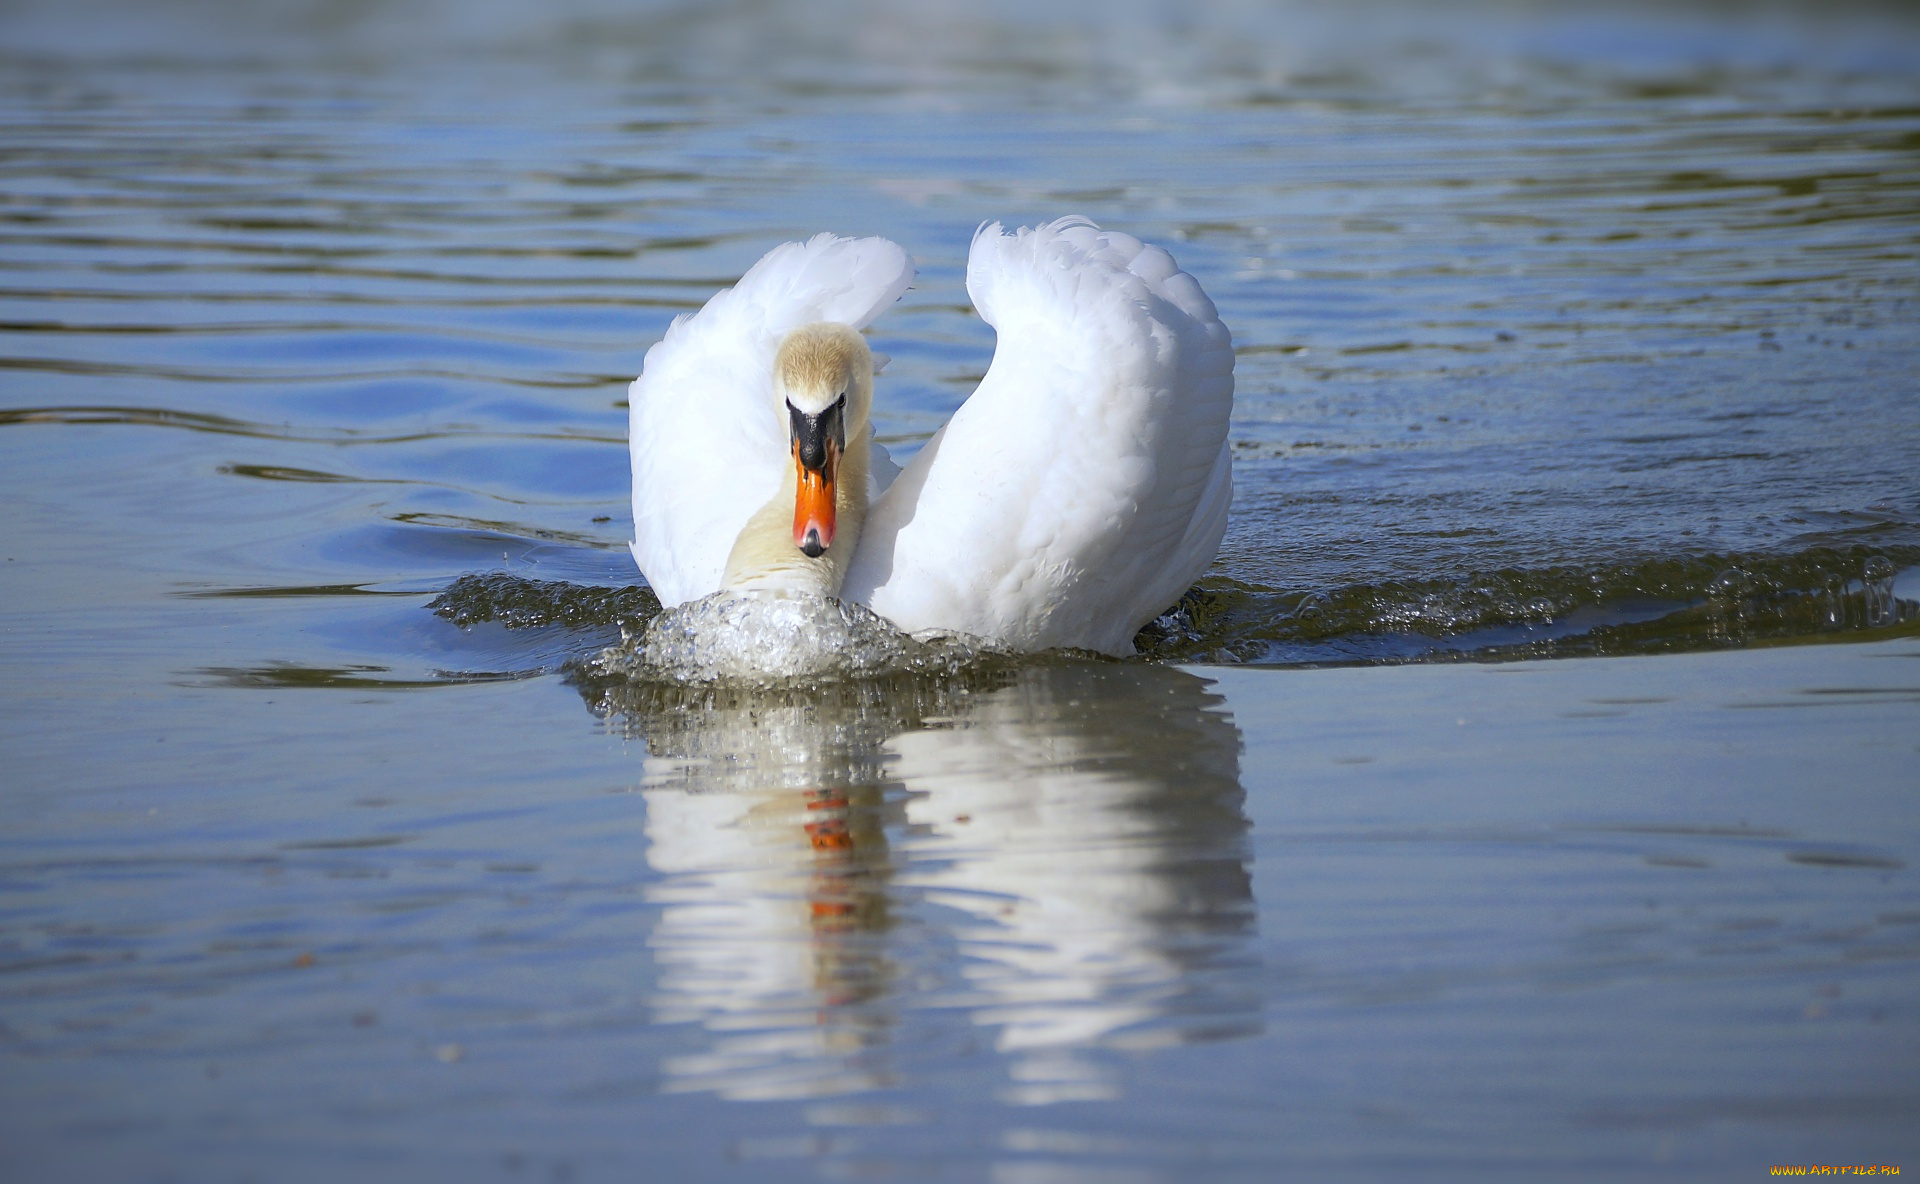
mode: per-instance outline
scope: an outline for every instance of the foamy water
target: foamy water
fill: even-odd
[[[641,630],[585,662],[591,676],[621,674],[630,678],[688,684],[723,682],[765,684],[834,682],[899,675],[947,673],[996,653],[982,642],[958,635],[930,633],[912,637],[863,606],[840,600],[786,592],[725,590],[663,611]]]

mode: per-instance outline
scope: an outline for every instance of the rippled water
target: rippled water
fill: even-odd
[[[1013,1180],[1276,1172],[1752,1175],[1775,1153],[1845,1163],[1914,1149],[1914,675],[1920,580],[1920,23],[1902,6],[1247,6],[785,5],[225,4],[0,6],[0,618],[7,787],[0,799],[0,1130],[17,1170],[66,1175],[617,1174],[649,1161],[688,1176],[935,1172]],[[633,685],[583,663],[658,612],[631,567],[623,397],[649,343],[777,242],[823,229],[895,237],[916,256],[919,285],[875,324],[880,438],[904,458],[966,397],[992,352],[961,284],[971,230],[1077,213],[1170,247],[1236,333],[1235,506],[1220,563],[1139,641],[1150,662],[986,664],[799,695]],[[1227,669],[1576,656],[1618,661],[1353,671]]]
[[[916,253],[924,279],[875,334],[896,361],[879,397],[882,438],[909,453],[969,391],[991,348],[960,287],[965,242],[981,216],[1034,219],[1075,208],[1173,246],[1226,312],[1240,349],[1236,513],[1201,634],[1176,653],[1260,661],[1373,657],[1584,635],[1701,605],[1724,570],[1801,597],[1858,581],[1874,555],[1905,568],[1920,559],[1914,243],[1920,196],[1909,23],[1869,11],[1847,23],[1510,17],[1504,34],[1538,50],[1498,56],[1430,27],[1355,49],[1351,24],[1270,21],[1266,54],[1199,28],[1168,62],[1134,61],[1123,24],[1049,72],[969,59],[1016,43],[1042,55],[1061,30],[920,16],[962,44],[930,43],[856,8],[840,15],[875,40],[841,47],[857,77],[829,87],[830,46],[805,46],[763,71],[760,42],[803,20],[769,9],[758,24],[584,17],[482,42],[464,71],[450,48],[491,30],[476,17],[436,52],[412,38],[374,52],[376,19],[318,63],[243,35],[212,70],[207,46],[15,55],[7,108],[8,424],[115,424],[226,436],[184,448],[228,477],[195,488],[288,507],[243,555],[162,560],[165,583],[214,589],[407,582],[461,574],[502,553],[526,575],[625,581],[621,395],[647,343],[775,242],[821,225],[896,236]],[[1826,31],[1803,63],[1781,39]],[[1332,614],[1297,611],[1311,594],[1333,598]],[[662,70],[661,36],[689,60]]]

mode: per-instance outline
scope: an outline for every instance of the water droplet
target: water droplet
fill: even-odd
[[[1728,600],[1737,598],[1745,594],[1751,585],[1751,578],[1747,572],[1738,567],[1732,567],[1721,572],[1710,581],[1706,588],[1707,595],[1713,599]]]
[[[1882,555],[1868,557],[1863,567],[1863,593],[1865,622],[1868,627],[1881,627],[1895,623],[1898,618],[1898,608],[1893,591],[1894,565],[1890,559]]]

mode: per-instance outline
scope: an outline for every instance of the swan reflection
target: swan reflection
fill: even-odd
[[[653,934],[656,1015],[662,1022],[699,1023],[711,1034],[702,1051],[664,1064],[665,1087],[745,1099],[821,1096],[884,1088],[906,1078],[901,1048],[926,1042],[921,1026],[964,1022],[1009,1059],[1002,1093],[1012,1101],[1042,1102],[1115,1096],[1110,1050],[1146,1048],[1254,1032],[1260,1003],[1249,965],[1254,918],[1238,761],[1240,733],[1205,680],[1164,666],[1061,664],[978,671],[944,681],[856,684],[800,694],[676,690],[621,684],[585,688],[593,708],[647,744],[645,795],[653,899],[662,907]]]

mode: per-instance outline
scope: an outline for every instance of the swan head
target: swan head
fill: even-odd
[[[793,520],[793,543],[809,558],[818,558],[832,546],[836,532],[836,492],[848,440],[862,440],[871,413],[873,364],[871,352],[860,332],[845,324],[824,322],[803,326],[790,332],[778,346],[772,383],[788,430],[797,483]]]

